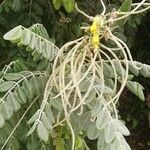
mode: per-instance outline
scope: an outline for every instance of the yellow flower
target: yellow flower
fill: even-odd
[[[97,25],[96,21],[95,23],[94,21],[90,28],[91,33],[96,33],[98,28]]]
[[[100,30],[100,26],[101,22],[100,21],[100,17],[98,16],[96,16],[93,21],[93,23],[90,28],[90,32],[92,33],[92,38],[91,42],[94,48],[98,48],[100,39],[99,40]]]
[[[92,46],[93,44],[94,48],[98,48],[99,44],[99,39],[100,41],[99,36],[99,34],[95,33],[92,38]]]
[[[91,33],[95,33],[99,31],[100,19],[98,16],[96,16],[93,21],[93,23],[90,28]]]

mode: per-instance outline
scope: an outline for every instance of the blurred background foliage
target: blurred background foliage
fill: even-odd
[[[30,69],[36,67],[38,62],[34,62],[31,55],[25,51],[13,45],[8,42],[3,40],[3,35],[12,28],[20,24],[26,27],[29,27],[33,24],[38,23],[42,23],[46,28],[52,41],[60,47],[66,42],[79,37],[84,33],[80,29],[81,26],[89,23],[87,19],[78,13],[74,8],[75,0],[0,0],[0,68],[14,60],[19,60],[21,63],[26,65]],[[123,118],[128,124],[131,131],[131,136],[127,139],[133,150],[148,150],[150,146],[149,133],[148,113],[150,109],[147,104],[150,103],[150,80],[138,77],[136,80],[142,84],[145,88],[145,94],[148,103],[144,103],[140,101],[126,90],[123,92],[120,103],[120,112]],[[119,34],[116,32],[115,34],[127,43],[135,60],[140,61],[144,63],[150,64],[150,14],[149,12],[130,17],[124,27],[118,27]],[[93,16],[101,13],[102,9],[100,2],[100,0],[77,0],[79,8],[86,12],[88,14]],[[107,10],[109,11],[113,8],[118,8],[124,0],[106,0],[104,1],[107,6]],[[127,96],[129,100],[127,102]],[[134,2],[138,2],[137,0]]]

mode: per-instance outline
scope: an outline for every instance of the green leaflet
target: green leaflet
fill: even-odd
[[[34,32],[46,39],[49,40],[50,40],[50,38],[46,29],[42,24],[36,24],[32,26],[31,25],[31,29],[33,27],[34,28]],[[35,30],[36,30],[36,31],[35,32]]]
[[[30,50],[33,51],[31,50],[35,50],[34,49],[38,43],[37,42],[37,38],[35,34],[31,34],[31,39],[29,45],[28,45]],[[21,44],[23,44],[22,42]]]
[[[21,75],[23,72],[23,76],[25,72],[25,74],[30,72],[24,70],[28,70],[29,69],[25,66],[24,62],[23,62],[20,60],[18,61],[14,64],[13,71],[16,72],[21,72]]]
[[[52,101],[51,102],[52,108],[53,106],[56,110],[60,111],[64,110],[63,109],[62,103],[60,98],[59,97],[55,99],[50,100]]]
[[[3,38],[6,40],[14,41],[15,40],[19,40],[21,38],[22,34],[22,27],[20,26],[18,26],[14,28],[10,31],[5,34]]]
[[[74,10],[75,6],[75,0],[62,0],[63,3],[66,11],[69,13],[70,13]]]
[[[19,96],[16,90],[12,93],[14,98],[14,100],[15,98],[17,102],[18,101],[21,105],[24,104],[24,103],[20,97]]]
[[[129,62],[129,69],[134,75],[138,76],[139,74],[139,70],[135,68],[131,62]]]
[[[97,117],[98,113],[102,110],[103,106],[103,105],[100,99],[97,98],[94,104],[93,103],[93,107],[91,109],[91,117]]]
[[[96,91],[93,89],[92,89],[89,94],[89,96],[85,99],[85,103],[89,103],[96,99]]]
[[[110,150],[124,150],[123,147],[124,147],[120,141],[119,140],[118,142],[116,137],[110,144],[109,142],[110,148]]]
[[[18,111],[21,107],[20,103],[18,102],[16,98],[15,98],[13,93],[10,93],[7,97],[7,101],[10,106],[10,108],[11,106],[14,111]]]
[[[41,119],[42,123],[43,122],[47,129],[52,129],[52,123],[50,117],[49,119],[49,115],[48,117],[45,113],[43,113]]]
[[[4,125],[5,123],[5,120],[2,114],[0,112],[0,127],[1,129]]]
[[[37,125],[37,130],[39,138],[44,141],[48,141],[49,135],[49,133],[46,127],[43,122],[39,122],[38,127]]]
[[[27,123],[30,124],[34,123],[36,120],[36,118],[37,120],[40,112],[39,110],[37,111],[36,112],[30,119],[29,119]]]
[[[111,88],[112,90],[114,87],[114,81],[112,79],[108,78],[105,79],[106,85],[106,86]]]
[[[43,78],[43,76],[39,76],[38,80],[39,78],[39,84],[41,85],[42,89],[44,89],[47,82],[48,78],[44,76]]]
[[[0,92],[5,92],[12,88],[16,83],[17,82],[11,81],[8,81],[0,83]]]
[[[113,94],[113,90],[111,88],[104,85],[103,95],[104,94],[105,95],[109,95]],[[101,92],[102,88],[102,84],[96,84],[95,87],[97,90],[97,91]]]
[[[45,72],[46,70],[48,74],[51,74],[52,72],[52,63],[48,63],[48,65],[46,67]]]
[[[114,72],[112,68],[109,64],[105,63],[102,64],[104,65],[103,68],[105,78],[113,78],[114,76]]]
[[[114,61],[116,62],[113,62],[117,73],[119,75],[117,76],[122,76],[122,71],[125,75],[125,73],[126,72],[122,65],[120,65],[118,61]]]
[[[130,11],[132,2],[132,0],[125,0],[122,4],[120,8],[118,9],[122,12],[125,12]]]
[[[87,87],[89,87],[90,83],[89,81],[85,79],[86,80],[84,80],[79,84],[79,88],[81,92],[86,92],[87,91]]]
[[[35,92],[33,86],[28,80],[24,80],[22,88],[24,93],[25,93],[26,97],[30,100],[32,100],[32,99],[34,96]]]
[[[36,62],[37,62],[41,59],[42,59],[41,55],[38,53],[34,51],[32,54],[33,58],[33,61]],[[43,61],[42,60],[42,62],[43,62]],[[45,66],[44,65],[44,67],[45,67]]]
[[[55,123],[55,121],[52,110],[51,109],[51,104],[49,103],[48,102],[45,108],[45,114],[48,120],[48,122],[51,122],[51,124]]]
[[[78,121],[78,125],[81,130],[87,130],[89,126],[91,123],[90,118],[91,120],[91,116],[90,112],[86,112],[84,113],[80,116],[79,117]]]
[[[133,93],[137,96],[143,101],[145,100],[143,91],[143,87],[138,83],[136,82],[128,81],[126,87]]]
[[[98,138],[101,133],[102,135],[102,131],[101,131],[96,128],[96,124],[95,123],[91,123],[93,124],[90,124],[87,130],[87,136],[90,140],[94,140]]]
[[[124,123],[120,120],[114,119],[113,121],[117,131],[118,131],[122,134],[126,136],[129,136],[130,134],[129,130],[127,128]]]
[[[24,92],[23,93],[23,88],[19,86],[18,86],[16,90],[16,92],[18,96],[24,104],[25,103],[27,102],[27,98]]]
[[[150,79],[150,66],[145,64],[141,64],[142,69],[141,67],[140,72],[140,74],[144,76],[145,77],[149,77]]]
[[[53,0],[53,4],[55,9],[58,10],[59,10],[61,6],[62,0]]]
[[[104,130],[104,134],[105,142],[108,143],[112,142],[116,135],[115,125],[113,121],[110,121]]]
[[[49,43],[50,42],[42,42],[41,45],[42,45],[42,49],[45,49],[45,52],[43,54],[44,57],[48,59],[50,58],[54,58],[56,54],[56,52],[54,51],[50,51],[52,47]]]
[[[97,150],[104,150],[106,143],[105,145],[104,133],[103,131],[101,135],[100,133],[100,135],[97,142]]]
[[[117,140],[115,138],[113,142],[112,140],[112,143],[110,143],[111,150],[118,150],[122,149],[121,142],[117,143]]]
[[[119,10],[121,12],[129,12],[131,10],[132,0],[125,0],[122,4]],[[124,25],[127,19],[125,18],[126,19],[122,19],[118,21],[117,20],[117,25],[120,26]],[[121,15],[117,16],[120,17],[121,17]]]
[[[24,76],[18,73],[6,73],[3,77],[5,78],[3,79],[10,80],[14,80],[15,81],[20,79]]]
[[[37,70],[45,70],[48,65],[49,65],[49,61],[46,59],[42,60],[41,61],[38,65],[37,68]],[[38,56],[37,55],[37,57],[38,57]],[[38,59],[39,61],[39,58]]]
[[[35,93],[35,95],[38,95],[41,91],[42,88],[40,87],[43,86],[39,84],[39,81],[37,77],[32,77],[30,80],[30,85],[32,85],[32,88]]]
[[[104,144],[98,147],[97,146],[97,150],[110,150],[110,144],[104,143]]]
[[[115,146],[116,144],[115,149],[116,150],[124,149],[124,147],[121,143],[120,140],[117,140]]]
[[[131,150],[131,148],[130,147],[121,133],[117,133],[116,142],[116,150],[124,149],[123,150],[125,149],[126,150]]]
[[[5,101],[1,103],[0,107],[0,111],[4,118],[6,119],[10,119],[12,117],[13,113],[13,107],[6,101]]]
[[[30,30],[26,30],[28,31],[23,31],[23,35],[21,39],[21,43],[24,45],[29,45],[29,44],[31,40],[31,35]]]
[[[36,51],[40,54],[42,53],[42,40],[41,39],[37,39],[36,42],[36,46],[35,47]],[[32,54],[33,56],[33,53]]]
[[[99,129],[104,129],[106,127],[110,120],[110,117],[107,111],[105,110],[101,110],[103,111],[99,112],[96,122],[96,127]]]
[[[36,130],[37,126],[36,122],[30,129],[27,134],[27,136],[29,136]]]

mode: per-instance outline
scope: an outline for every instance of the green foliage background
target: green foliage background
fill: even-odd
[[[74,6],[66,6],[65,3],[60,4],[56,4],[54,0],[0,0],[0,11],[0,65],[1,69],[5,65],[14,60],[19,60],[19,63],[26,66],[30,70],[35,69],[40,63],[40,62],[32,60],[32,56],[28,53],[13,45],[3,39],[3,35],[12,28],[18,25],[22,25],[29,28],[32,24],[38,23],[42,23],[46,28],[52,41],[60,47],[66,42],[79,37],[83,34],[80,28],[83,23],[88,21],[86,19],[74,10]],[[139,61],[150,64],[150,30],[147,25],[150,24],[150,14],[141,14],[141,15],[130,17],[128,21],[124,27],[121,27],[117,30],[121,31],[119,36],[123,41],[127,42],[132,51],[134,58]],[[120,113],[123,109],[126,113],[122,113],[123,118],[128,121],[130,128],[135,131],[141,127],[142,120],[147,118],[148,110],[149,112],[147,105],[141,102],[137,102],[135,97],[131,94],[131,101],[127,104],[126,108],[120,108]],[[88,14],[93,16],[101,12],[101,6],[99,0],[78,0],[79,7]],[[34,148],[33,149],[37,149],[38,145],[31,136],[27,143],[19,143],[19,141],[12,141],[16,145],[14,150],[18,150],[16,149],[17,145],[19,150],[20,144],[22,150],[24,146],[28,150],[28,142],[31,142]],[[114,0],[110,1],[104,0],[108,8],[118,8],[122,2],[122,0]],[[148,95],[150,86],[149,80],[144,80],[140,78],[136,78],[146,87],[145,95]],[[16,113],[16,120],[10,120],[7,125],[9,128],[9,124],[15,125],[17,121],[17,117],[19,118]],[[17,136],[21,135],[24,127],[19,127],[17,134]],[[121,102],[126,104],[124,94],[122,97],[123,101]],[[144,147],[148,147],[148,140],[144,143]],[[129,92],[126,92],[125,96],[129,96]],[[145,126],[149,126],[146,120],[145,122]],[[129,110],[133,110],[130,113]],[[28,117],[24,119],[28,120]],[[1,142],[4,139],[0,139]],[[140,118],[136,116],[141,116]],[[74,1],[71,2],[74,4]],[[32,113],[33,109],[30,113]],[[43,143],[43,147],[45,146]]]

